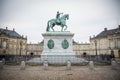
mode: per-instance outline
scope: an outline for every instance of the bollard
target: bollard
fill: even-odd
[[[21,70],[25,70],[25,61],[21,61],[21,65],[20,68]]]
[[[117,69],[118,65],[113,59],[111,63],[111,68],[115,70]]]
[[[3,63],[4,62],[0,61],[0,69],[3,69]]]
[[[93,61],[90,61],[89,64],[89,68],[90,70],[94,70],[94,65]]]
[[[68,59],[66,69],[69,70],[71,70],[71,63]]]
[[[2,62],[4,66],[5,63],[5,59],[3,57]]]
[[[43,62],[44,70],[48,70],[48,61],[46,60]]]

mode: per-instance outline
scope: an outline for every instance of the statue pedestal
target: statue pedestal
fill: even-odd
[[[63,31],[65,32],[47,32],[42,34],[42,35],[44,38],[44,47],[43,51],[41,55],[41,58],[38,57],[37,59],[37,57],[32,59],[26,62],[28,63],[32,64],[31,63],[35,64],[39,63],[38,64],[44,63],[42,62],[47,61],[49,65],[50,64],[66,64],[69,60],[73,65],[73,63],[76,64],[85,63],[89,61],[84,60],[86,59],[80,58],[75,57],[75,52],[74,54],[73,50],[72,46],[73,48],[72,39],[74,35],[75,34],[65,31],[67,32]]]
[[[44,38],[44,47],[43,51],[41,55],[41,58],[42,60],[46,60],[50,63],[64,63],[68,61],[68,60],[72,60],[72,58],[75,58],[75,53],[73,52],[72,43],[72,39],[74,35],[75,34],[66,31],[64,32],[47,32],[42,34],[42,35]]]

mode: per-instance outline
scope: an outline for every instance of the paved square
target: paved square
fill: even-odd
[[[0,70],[0,80],[120,80],[120,70],[112,70],[110,66],[95,66],[95,69],[90,71],[88,66],[73,66],[72,65],[71,70],[66,70],[66,66],[57,66],[59,67],[53,66],[49,66],[48,70],[44,70],[44,67],[42,66],[26,66],[26,69],[24,70],[20,70],[20,66],[9,66],[5,65],[3,70]]]

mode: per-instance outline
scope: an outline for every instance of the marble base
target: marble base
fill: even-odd
[[[46,55],[48,56],[42,56],[41,58],[37,57],[39,58],[34,58],[26,62],[26,63],[31,64],[43,64],[45,60],[46,62],[47,60],[48,64],[61,64],[59,65],[63,64],[66,64],[68,60],[69,62],[70,60],[71,64],[79,64],[83,65],[88,63],[88,61],[83,58],[78,58],[74,56],[59,56],[61,55],[55,56],[50,56]]]
[[[73,45],[72,43],[73,39],[72,39],[74,35],[74,34],[68,31],[66,32],[47,32],[42,34],[42,35],[44,38],[44,47],[43,51],[41,55],[41,58],[35,58],[28,62],[42,63],[46,60],[47,60],[49,64],[66,64],[67,61],[71,61],[71,63],[76,63],[87,62],[85,59],[81,58],[77,58],[75,57],[75,53],[73,52],[73,48],[72,44]]]
[[[43,33],[42,35],[44,38],[44,47],[43,51],[41,55],[75,55],[75,53],[73,53],[72,42],[72,38],[74,34],[69,32],[45,32],[47,33]],[[53,40],[54,44],[54,46],[51,50],[48,46],[48,42],[49,40]],[[64,49],[62,46],[62,43],[65,39],[68,43],[68,48]]]
[[[72,43],[72,37],[75,35],[73,33],[67,32],[45,32],[47,33],[43,33],[42,35],[44,38],[44,47],[43,51],[41,55],[41,58],[44,60],[48,60],[48,62],[55,63],[61,63],[61,60],[63,62],[67,62],[65,61],[70,60],[74,57],[75,59],[75,53],[73,52]],[[48,42],[49,40],[53,40],[54,44],[54,46],[51,50],[48,46]],[[68,45],[68,47],[66,48],[63,47],[62,42],[65,40],[69,43],[64,46]],[[72,57],[69,56],[73,55],[72,56]]]

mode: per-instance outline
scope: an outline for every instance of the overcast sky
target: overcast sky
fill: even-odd
[[[55,18],[57,11],[62,12],[64,13],[62,14],[69,14],[69,20],[67,20],[67,26],[68,26],[67,30],[75,34],[73,38],[74,38],[75,41],[80,42],[89,42],[89,36],[97,35],[99,33],[104,30],[105,26],[106,27],[109,29],[117,28],[120,23],[120,0],[0,0],[0,26],[1,28],[5,28],[7,26],[10,30],[14,28],[19,34],[24,35],[28,37],[28,43],[30,42],[35,43],[39,42],[43,40],[42,33],[46,32],[47,21],[53,18]],[[56,27],[55,29],[59,29],[61,27],[57,26]]]

